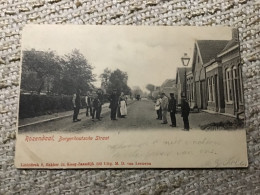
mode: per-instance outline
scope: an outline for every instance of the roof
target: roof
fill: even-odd
[[[230,41],[229,41],[225,48],[220,52],[218,56],[221,56],[225,54],[226,53],[228,53],[228,50],[232,49],[230,50],[232,50],[238,47],[239,46],[239,42],[237,40],[233,39]]]
[[[180,67],[178,68],[177,68],[176,83],[178,82],[180,76],[180,80],[181,84],[184,83],[185,77],[185,70],[186,68],[186,76],[188,72],[192,70],[192,68],[190,67],[186,67],[188,68],[184,67]]]
[[[174,87],[176,83],[175,79],[166,79],[161,86],[162,88],[167,87]]]
[[[208,62],[212,59],[214,59],[217,55],[219,53],[226,47],[229,41],[227,40],[198,40],[197,43],[197,45],[201,55],[203,64]]]

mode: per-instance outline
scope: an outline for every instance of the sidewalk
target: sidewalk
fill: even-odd
[[[217,114],[226,116],[234,118],[236,118],[236,116],[228,113],[221,113],[210,110],[202,110],[200,111],[212,114]],[[239,119],[244,119],[244,117],[242,116],[240,116]]]
[[[56,113],[55,113],[48,115],[44,115],[31,118],[20,119],[18,124],[18,128],[34,125],[40,124],[41,123],[50,122],[56,120],[62,119],[64,118],[71,117],[71,121],[72,120],[73,112],[73,110],[69,111],[62,112]],[[109,112],[110,112],[109,103],[105,103],[102,107],[102,110],[101,115],[103,115]],[[82,108],[81,110],[80,108],[79,116],[84,114],[84,116],[86,112],[86,108]],[[128,101],[128,105],[132,104],[135,101],[130,101],[129,103]],[[88,119],[91,120],[91,117]]]
[[[48,122],[61,119],[63,118],[70,117],[72,118],[73,114],[73,110],[69,111],[62,112],[56,113],[55,113],[48,115],[44,115],[31,118],[20,119],[19,122],[19,126],[17,127],[24,127],[32,125],[35,125],[41,123]],[[104,114],[106,113],[111,109],[107,108],[109,107],[109,103],[105,103],[102,107],[102,113],[100,114]],[[86,108],[81,108],[83,109],[80,109],[79,115],[87,113],[86,112]]]

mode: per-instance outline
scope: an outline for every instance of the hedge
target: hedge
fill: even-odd
[[[63,95],[61,96],[41,95],[21,94],[20,96],[19,117],[20,118],[28,118],[42,115],[71,110],[73,110],[72,97],[73,96],[67,96]],[[81,98],[82,104],[82,106],[85,107],[85,102],[84,97]]]

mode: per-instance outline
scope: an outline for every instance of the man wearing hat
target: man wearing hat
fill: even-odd
[[[189,131],[190,127],[189,126],[189,121],[188,117],[190,112],[190,108],[188,103],[185,97],[183,95],[181,103],[181,115],[183,118],[184,126],[184,130],[185,130]]]
[[[72,101],[74,110],[73,118],[73,122],[77,122],[82,120],[77,118],[79,117],[78,116],[81,105],[81,99],[80,95],[81,91],[79,88],[75,91],[77,92],[73,95]]]
[[[168,111],[169,113],[170,111],[170,114],[172,125],[170,126],[175,127],[176,127],[176,115],[175,117],[176,111],[176,100],[174,96],[174,93],[170,93],[170,95],[171,99],[169,100]]]
[[[118,106],[118,98],[117,91],[115,88],[112,93],[109,97],[110,104],[109,108],[111,109],[111,120],[116,120],[116,114]]]

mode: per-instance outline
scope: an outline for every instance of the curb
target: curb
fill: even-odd
[[[36,125],[41,123],[45,123],[49,122],[54,121],[65,118],[72,117],[73,113],[71,114],[70,114],[62,116],[52,118],[39,121],[26,124],[19,126],[18,125],[18,129],[21,128],[25,127],[30,126]],[[78,113],[80,114],[87,112],[85,111],[87,110],[83,110]],[[104,108],[108,108],[108,105],[104,105],[106,106],[102,107],[102,109]],[[101,114],[105,114],[108,113],[110,109],[109,110]],[[135,101],[133,101],[128,104],[129,105],[131,104]]]
[[[37,124],[49,122],[65,118],[72,117],[73,114],[70,114],[62,116],[52,118],[39,121],[26,124],[19,126],[17,127],[20,128],[21,128],[29,126],[37,125]],[[82,111],[78,113],[81,114],[87,111]]]

